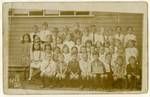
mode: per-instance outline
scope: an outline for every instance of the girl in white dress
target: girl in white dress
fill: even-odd
[[[64,55],[63,54],[59,54],[58,59],[57,69],[56,74],[56,78],[59,80],[64,80],[66,76],[67,66],[67,64],[64,60]]]
[[[33,75],[33,70],[36,69],[40,69],[40,68],[42,61],[42,56],[41,47],[40,43],[33,43],[31,54],[30,53],[31,57],[30,55],[31,59],[30,58],[31,61],[30,66],[29,79],[30,81]]]
[[[31,39],[29,34],[24,34],[22,37],[21,44],[22,42],[22,54],[21,61],[21,65],[29,65],[30,63],[30,58],[31,44]],[[20,64],[20,63],[19,62],[19,64]]]
[[[124,33],[123,35],[122,30],[120,26],[117,26],[116,29],[116,33],[114,37],[116,39],[118,39],[122,42],[120,43],[124,43]]]
[[[39,35],[41,39],[41,40],[45,42],[46,40],[47,35],[51,34],[49,35],[53,34],[49,31],[48,27],[48,23],[46,22],[45,21],[42,25],[42,28],[39,34]]]
[[[52,54],[51,49],[52,51],[51,46],[52,45],[46,44],[45,43],[44,51],[42,53],[42,61],[40,71],[41,69],[41,76],[46,75],[48,75],[47,72],[48,67],[50,64],[52,58]]]
[[[126,47],[129,40],[134,40],[136,43],[136,36],[134,30],[133,32],[133,27],[129,26],[127,29],[127,34],[125,36],[125,42],[124,43],[125,47]]]
[[[64,45],[62,51],[64,56],[64,60],[68,65],[69,60],[70,62],[71,57],[69,49],[70,48],[66,45]]]
[[[91,40],[92,42],[93,37],[90,37],[89,32],[90,34],[90,30],[88,26],[87,28],[86,26],[85,31],[83,34],[82,39],[83,44],[85,44],[87,40]]]
[[[137,59],[138,55],[138,50],[135,46],[135,41],[134,40],[130,40],[128,43],[128,45],[126,49],[125,50],[126,64],[129,64],[129,59],[132,55],[133,56]]]
[[[72,40],[71,38],[71,34],[68,34],[66,37],[66,38],[63,44],[68,46],[69,48],[70,51],[72,47],[76,45],[75,44]]]
[[[95,42],[99,41],[102,45],[104,42],[104,28],[102,27],[101,26],[100,31],[96,32],[94,36],[95,36]]]

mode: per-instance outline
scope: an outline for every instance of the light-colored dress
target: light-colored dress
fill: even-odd
[[[64,60],[68,65],[68,63],[71,59],[71,57],[70,53],[66,54],[64,52]]]
[[[81,71],[81,76],[85,78],[86,77],[90,76],[91,74],[91,66],[90,62],[82,60],[79,61],[80,65],[79,64]]]
[[[51,59],[50,64],[48,64],[46,68],[42,70],[41,75],[42,77],[43,75],[49,77],[54,77],[56,73],[57,67],[57,63],[52,60]]]
[[[125,34],[124,45],[126,46],[129,40],[134,40],[136,43],[136,35],[132,34],[127,34],[126,36]]]
[[[33,68],[40,69],[40,68],[42,61],[42,52],[40,51],[32,51],[31,54],[31,60],[30,67]]]
[[[48,35],[52,35],[52,33],[48,30],[42,30],[39,32],[39,36],[42,41],[47,41],[47,37]]]
[[[126,48],[125,51],[126,63],[127,64],[129,64],[129,59],[132,55],[133,56],[136,58],[138,57],[138,49],[135,47],[131,48]]]

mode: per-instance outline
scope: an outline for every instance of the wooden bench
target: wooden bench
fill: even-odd
[[[18,72],[23,72],[24,76],[25,81],[26,80],[29,74],[29,66],[27,65],[12,65],[8,66],[8,69],[9,73]]]

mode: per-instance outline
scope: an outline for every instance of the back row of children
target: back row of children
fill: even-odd
[[[85,27],[85,30],[82,30],[78,22],[75,27],[76,28],[71,31],[68,26],[64,28],[64,31],[61,31],[55,26],[51,32],[48,28],[48,23],[42,23],[42,29],[40,32],[37,25],[34,25],[34,32],[32,33],[23,35],[22,41],[23,45],[28,45],[28,51],[25,53],[27,57],[28,61],[23,63],[30,64],[30,68],[29,79],[30,81],[32,78],[34,69],[39,69],[41,72],[41,76],[45,84],[45,78],[48,78],[50,82],[48,83],[53,83],[53,80],[56,79],[62,84],[66,83],[66,84],[70,83],[74,86],[81,84],[86,87],[90,83],[92,87],[117,87],[122,88],[127,81],[127,87],[132,88],[137,88],[137,82],[140,82],[141,76],[140,71],[140,66],[138,61],[138,50],[136,47],[137,43],[136,38],[133,27],[129,26],[127,29],[127,33],[125,36],[122,32],[122,28],[119,26],[116,27],[114,32],[112,29],[105,30],[105,28],[101,28],[99,32],[96,29],[96,25],[92,25],[88,27]]]

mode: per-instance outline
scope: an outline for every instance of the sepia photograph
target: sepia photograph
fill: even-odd
[[[4,84],[3,86],[5,94],[58,94],[83,93],[87,94],[92,93],[143,93],[147,92],[148,82],[148,45],[147,16],[147,2],[8,2],[3,4],[3,80]]]

